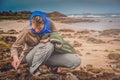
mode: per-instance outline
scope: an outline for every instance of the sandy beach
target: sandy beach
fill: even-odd
[[[80,53],[80,57],[82,61],[82,62],[81,66],[85,66],[89,64],[93,65],[94,67],[103,68],[110,68],[108,63],[109,61],[108,57],[106,56],[112,52],[119,53],[120,45],[119,47],[120,41],[114,41],[114,39],[118,39],[117,38],[113,37],[105,36],[100,36],[99,34],[95,34],[98,32],[94,32],[84,29],[83,30],[75,28],[75,26],[73,25],[71,25],[63,23],[54,22],[57,29],[63,38],[67,41],[72,45],[75,46],[76,52],[77,50],[79,55]],[[25,27],[29,27],[29,21],[27,20],[4,20],[0,21],[0,30],[4,30],[2,31],[7,32],[8,30],[12,30],[13,29],[17,31],[18,32],[25,28]],[[96,43],[95,44],[94,39],[96,40],[100,40],[104,42],[100,42]],[[94,40],[90,40],[92,37],[93,39]],[[120,36],[118,36],[118,38],[119,39]],[[2,34],[5,35],[7,34]]]
[[[104,31],[95,31],[84,29],[74,28],[77,26],[64,23],[61,23],[54,21],[54,23],[57,29],[61,36],[73,46],[75,46],[74,47],[76,51],[78,55],[79,53],[81,60],[81,64],[76,70],[83,68],[87,68],[91,66],[96,69],[100,69],[104,70],[104,69],[115,72],[115,73],[119,74],[120,72],[120,65],[119,61],[120,60],[120,56],[119,57],[119,60],[117,60],[116,59],[114,55],[115,52],[115,54],[120,55],[120,38],[120,32],[113,31],[115,32],[111,33],[112,34],[108,34]],[[19,32],[26,27],[29,27],[29,21],[27,20],[1,20],[0,23],[0,31],[4,30],[3,31],[6,33],[1,35],[7,36],[9,35],[9,36],[13,35],[17,36],[18,34],[7,34],[7,31],[10,30],[14,29],[15,30],[18,32]],[[118,71],[114,70],[113,70],[113,62],[115,63],[116,61],[115,68]],[[112,59],[110,56],[109,58],[110,54],[113,54]],[[113,34],[115,33],[116,32],[116,34]],[[112,29],[111,31],[112,32]]]

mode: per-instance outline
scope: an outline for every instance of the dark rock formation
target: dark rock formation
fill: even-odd
[[[55,11],[54,12],[48,13],[47,12],[47,17],[67,17],[67,16],[59,12]]]

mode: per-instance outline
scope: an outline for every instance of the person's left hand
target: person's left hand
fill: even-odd
[[[45,43],[49,41],[50,41],[50,37],[48,37],[48,38],[40,40],[40,42]]]

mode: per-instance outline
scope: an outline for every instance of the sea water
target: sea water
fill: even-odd
[[[120,29],[120,14],[70,14],[66,16],[74,18],[87,19],[96,21],[94,22],[86,22],[72,23],[70,24],[76,26],[76,28],[79,28],[93,30],[98,30],[99,31],[109,29]]]

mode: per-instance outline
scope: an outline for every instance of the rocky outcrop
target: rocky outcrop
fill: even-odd
[[[54,12],[48,13],[47,12],[47,17],[67,17],[67,16],[59,12],[55,11]]]

